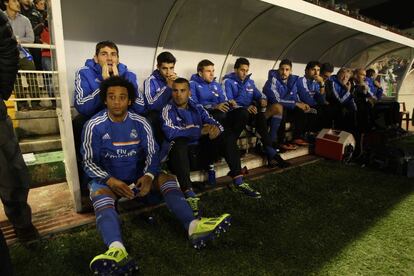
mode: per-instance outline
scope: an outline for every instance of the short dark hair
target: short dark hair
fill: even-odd
[[[95,54],[97,57],[99,53],[101,48],[108,47],[116,50],[118,57],[119,55],[119,51],[117,46],[114,42],[107,40],[106,41],[102,41],[97,43],[96,46]]]
[[[175,64],[176,62],[176,58],[169,52],[166,51],[161,53],[157,56],[157,66],[159,66],[163,63],[171,63]]]
[[[124,78],[119,76],[113,76],[101,82],[100,87],[100,95],[102,103],[106,104],[105,103],[107,95],[107,92],[110,87],[117,86],[125,87],[127,89],[128,93],[128,97],[131,102],[134,102],[136,97],[135,92],[135,88],[131,82]]]
[[[283,61],[282,59],[279,65],[279,69],[282,65],[287,65],[291,67],[292,69],[292,64],[291,60],[287,59],[283,59]]]
[[[180,77],[176,79],[175,79],[173,83],[176,84],[183,84],[183,83],[187,84],[187,85],[190,90],[190,85],[188,80],[185,78]]]
[[[305,70],[308,70],[314,68],[316,66],[318,66],[320,69],[321,65],[319,61],[311,61],[309,62],[308,62],[305,68]]]
[[[367,77],[371,77],[375,75],[376,71],[373,69],[371,68],[366,70],[366,75]]]
[[[241,57],[237,59],[234,66],[234,69],[236,69],[240,68],[241,65],[246,65],[250,66],[250,64],[248,60],[249,59],[243,58],[245,57]]]
[[[199,72],[203,71],[204,67],[209,66],[214,66],[214,62],[213,64],[210,60],[205,59],[203,60],[202,60],[198,63],[197,68],[197,72]]]
[[[330,63],[326,62],[328,63],[324,63],[322,64],[320,72],[322,73],[327,72],[332,73],[334,70],[334,66]]]
[[[1,0],[0,5],[0,9],[4,11],[6,10],[6,4],[4,4],[9,2],[9,0]]]

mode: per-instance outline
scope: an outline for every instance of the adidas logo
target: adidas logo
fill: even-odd
[[[103,140],[107,140],[111,139],[110,135],[107,133],[102,137]]]

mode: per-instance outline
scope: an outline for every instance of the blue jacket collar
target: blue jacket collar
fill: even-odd
[[[162,83],[166,83],[166,79],[163,77],[158,69],[157,69],[153,71],[152,75],[158,80],[164,82]]]
[[[244,80],[243,81],[237,76],[235,72],[231,72],[233,73],[230,73],[224,76],[223,80],[226,79],[230,79],[235,81],[239,83],[240,84],[244,84],[248,82],[249,81],[252,74],[248,74]]]
[[[202,78],[196,73],[197,74],[194,74],[192,75],[190,80],[193,81],[197,82],[197,83],[205,85],[209,85],[210,83],[209,83]],[[216,78],[214,78],[212,82],[211,83],[212,83],[216,82]]]
[[[102,74],[102,67],[92,59],[87,59],[85,63],[85,67],[86,66],[92,70],[98,75],[101,76]],[[127,66],[121,63],[118,64],[118,71],[120,76],[124,75],[127,70]]]

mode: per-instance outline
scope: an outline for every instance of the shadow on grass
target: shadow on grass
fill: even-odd
[[[263,178],[252,182],[253,186],[261,191],[263,196],[261,200],[250,199],[226,190],[203,195],[202,199],[206,215],[217,215],[227,211],[233,215],[233,223],[230,233],[202,251],[196,251],[189,246],[183,229],[172,217],[166,208],[155,209],[155,224],[149,224],[133,215],[123,216],[123,232],[129,253],[138,259],[144,275],[293,275],[318,273],[320,269],[350,243],[356,240],[378,221],[388,214],[394,205],[413,192],[412,179],[405,178],[353,166],[345,166],[331,161],[322,161],[317,163],[297,168],[278,174],[267,175]],[[92,225],[50,239],[35,243],[29,249],[16,244],[11,251],[17,275],[87,275],[90,258],[106,250]]]

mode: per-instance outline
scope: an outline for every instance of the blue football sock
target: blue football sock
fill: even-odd
[[[273,158],[277,153],[277,152],[274,148],[270,146],[266,146],[265,148],[265,152],[268,160],[274,159]]]
[[[239,176],[235,176],[233,179],[233,184],[237,186],[241,185],[243,182],[243,175],[237,175]]]
[[[110,244],[115,241],[118,241],[122,243],[122,239],[120,226],[120,222],[118,214],[115,210],[114,205],[114,199],[106,195],[99,195],[92,198],[93,207],[95,211],[97,228],[101,235],[103,239],[105,244],[109,247]]]
[[[192,210],[190,206],[186,200],[182,192],[175,181],[171,180],[173,181],[168,181],[161,185],[160,190],[168,207],[173,214],[177,217],[184,226],[188,232],[189,225],[195,218]]]
[[[194,191],[190,188],[191,189],[186,190],[184,193],[184,194],[186,198],[191,197],[196,197],[196,195]]]
[[[279,129],[282,119],[282,115],[273,115],[270,121],[270,133],[271,143],[276,142],[277,138],[278,129]]]

